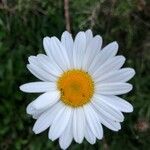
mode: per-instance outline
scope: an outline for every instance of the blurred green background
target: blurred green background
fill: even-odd
[[[65,28],[64,5],[64,0],[58,0],[56,1],[52,0],[1,0],[0,3],[0,150],[59,150],[58,141],[52,143],[47,137],[47,131],[39,135],[35,135],[32,131],[34,120],[26,114],[26,105],[33,100],[37,95],[24,93],[19,90],[19,85],[32,81],[36,81],[36,78],[32,76],[26,68],[28,56],[40,53],[44,53],[42,43],[43,37],[47,35],[51,36],[54,35],[60,37]],[[69,6],[71,25],[71,29],[73,36],[80,30],[84,30],[91,28],[95,34],[99,34],[103,37],[104,45],[114,40],[118,41],[120,46],[119,50],[119,54],[125,55],[127,59],[125,66],[129,66],[135,68],[136,72],[136,76],[130,81],[134,86],[134,90],[128,94],[123,96],[127,100],[134,105],[134,112],[130,114],[125,114],[125,120],[122,124],[122,130],[116,133],[108,129],[104,128],[105,138],[94,145],[90,145],[85,141],[79,145],[73,142],[69,149],[72,150],[77,150],[81,149],[86,150],[150,150],[150,1],[148,0],[70,0]]]

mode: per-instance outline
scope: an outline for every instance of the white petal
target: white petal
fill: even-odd
[[[71,108],[64,105],[64,109],[61,110],[63,111],[59,111],[59,113],[55,115],[55,117],[54,121],[53,121],[49,131],[49,139],[51,139],[53,141],[60,137],[63,132],[67,126],[72,112],[72,109]]]
[[[30,114],[31,115],[37,112],[37,110],[33,107],[32,106],[33,102],[32,102],[30,103],[29,103],[26,109],[27,114]]]
[[[71,34],[67,31],[63,32],[63,33],[61,37],[61,41],[64,47],[66,48],[67,52],[70,52],[68,54],[72,51],[73,45],[73,39]]]
[[[115,41],[113,42],[112,42],[107,45],[102,49],[105,51],[111,51],[116,50],[116,52],[115,52],[116,54],[118,50],[118,46],[119,47],[117,42]]]
[[[56,79],[57,78],[53,75],[52,74],[51,72],[48,72],[47,68],[43,67],[43,65],[41,65],[41,60],[38,59],[38,57],[32,56],[31,55],[28,59],[28,60],[31,65],[35,65],[38,70],[36,71],[41,71],[47,75],[49,80],[50,77],[51,81],[55,81]]]
[[[110,83],[115,82],[125,82],[131,79],[135,74],[135,73],[134,69],[130,68],[125,68],[118,70],[110,72],[112,71],[109,72],[111,73],[105,74],[103,75],[98,77],[95,82],[105,83],[109,83],[110,81]]]
[[[98,114],[98,116],[100,120],[101,123],[105,126],[111,130],[116,131],[120,130],[121,128],[121,126],[119,122],[111,120],[111,119],[105,116],[107,116],[107,112],[106,114],[102,113],[101,114],[101,110],[100,112],[98,108],[97,110],[97,106],[96,108],[94,104],[93,106],[95,110]]]
[[[40,67],[33,64],[28,64],[27,67],[30,72],[35,76],[41,80],[46,81],[55,81],[56,79],[57,78],[48,73],[44,70],[40,68]]]
[[[92,73],[103,64],[109,59],[113,57],[117,54],[118,49],[118,45],[117,42],[113,42],[111,43],[102,49],[102,51],[99,51],[101,52],[97,54],[97,55],[92,62],[89,68],[89,72]],[[112,48],[109,47],[113,46],[112,47]]]
[[[116,131],[120,130],[121,128],[121,127],[120,123],[112,120],[108,118],[104,115],[103,114],[99,114],[99,118],[101,123],[105,126],[111,130]]]
[[[55,61],[62,69],[63,70],[69,69],[70,65],[69,59],[66,51],[61,42],[55,37],[51,37],[51,43],[50,41],[51,49],[51,54]]]
[[[51,91],[46,93],[45,93],[41,95],[35,100],[33,102],[32,107],[33,107],[37,110],[41,110],[49,107],[56,103],[59,99],[60,97],[60,92],[58,91]]]
[[[103,131],[102,126],[98,117],[98,115],[88,103],[87,105],[82,106],[84,107],[84,108],[86,119],[89,126],[94,135],[99,139],[102,139],[103,135]]]
[[[34,76],[43,81],[50,81],[46,79],[44,78],[46,77],[42,77],[44,76],[40,74],[37,70],[38,69],[34,69],[34,67],[35,65],[28,64],[27,67],[28,69]]]
[[[98,76],[101,76],[110,72],[110,71],[114,71],[120,69],[124,63],[125,61],[125,57],[121,56],[117,56],[115,57],[114,57],[105,62],[105,63],[96,69],[92,74],[93,78],[96,79],[100,77]]]
[[[131,84],[127,83],[106,83],[104,84],[96,84],[95,91],[100,94],[109,95],[119,95],[127,93],[132,90],[133,86]]]
[[[99,97],[102,97],[100,98],[104,100],[102,101],[106,101],[104,102],[111,106],[123,112],[132,112],[133,110],[133,106],[128,102],[121,98],[116,96],[111,96],[113,95],[109,96],[99,95]]]
[[[42,113],[42,114],[37,120],[34,125],[33,130],[36,134],[40,133],[47,129],[52,123],[52,122],[54,119],[57,113],[59,113],[59,111],[61,111],[64,107],[60,101],[59,103],[57,103],[46,111],[47,112]]]
[[[30,64],[28,65],[27,66],[27,67],[31,73],[37,77],[38,78],[42,80],[46,81],[49,80],[47,81],[52,80],[56,80],[56,78],[52,75],[47,72],[47,70],[44,70],[38,60],[36,56],[30,56],[28,59],[28,60]]]
[[[61,39],[62,44],[64,47],[68,55],[68,57],[70,61],[71,66],[73,66],[73,60],[72,62],[73,52],[73,39],[71,34],[67,31],[63,32]]]
[[[100,96],[100,95],[95,94],[93,98],[92,103],[95,107],[100,113],[101,114],[105,115],[105,116],[114,121],[121,122],[124,120],[124,117],[122,113],[118,110],[113,107],[112,107],[105,102]]]
[[[37,59],[41,67],[50,74],[54,75],[52,76],[57,76],[57,77],[61,74],[62,74],[63,71],[61,69],[55,62],[55,61],[52,60],[47,56],[43,54],[39,54],[38,56],[37,54]]]
[[[34,119],[38,119],[44,111],[42,112],[38,111],[32,115],[33,120]]]
[[[51,57],[51,53],[50,50],[51,52],[51,47],[50,43],[51,41],[50,37],[46,37],[43,39],[43,43],[44,49],[46,53],[49,57]]]
[[[83,63],[82,68],[85,70],[87,70],[89,67],[94,58],[100,50],[102,45],[102,38],[101,37],[97,35],[97,36],[94,37],[90,42],[87,47],[85,54],[83,58]]]
[[[20,86],[20,90],[24,92],[31,93],[40,93],[44,92],[53,91],[57,89],[56,86],[57,85],[53,82],[30,82],[32,83],[27,83]]]
[[[34,101],[30,103],[29,103],[26,109],[27,114],[33,115],[31,116],[35,119],[38,119],[42,113],[48,109],[49,108],[47,108],[40,110],[35,109],[32,105]]]
[[[74,68],[79,69],[81,69],[83,59],[84,53],[85,55],[86,45],[86,37],[84,32],[80,32],[76,35],[74,44],[73,49],[73,54]]]
[[[84,136],[85,122],[85,117],[84,113],[83,108],[76,108],[78,109],[74,109],[73,120],[73,136],[76,142],[78,143],[82,143]]]
[[[86,123],[85,130],[85,137],[87,141],[91,144],[95,144],[96,140],[96,138],[92,131],[91,130],[88,124],[89,123]]]
[[[73,118],[71,117],[73,117],[73,113],[72,112],[67,126],[62,135],[60,136],[59,141],[60,147],[64,150],[68,148],[71,143],[73,139],[73,137],[72,130],[73,130],[72,126],[72,122]]]
[[[91,40],[92,40],[93,36],[92,32],[89,28],[85,33],[86,39],[87,43],[86,41],[87,45],[88,45]]]
[[[51,38],[49,37],[45,37],[43,40],[43,45],[47,55],[48,55],[49,61],[53,64],[55,64],[55,66],[60,67],[57,63],[57,61],[56,63],[52,55],[52,54],[51,50],[52,52],[51,43]]]
[[[29,56],[28,59],[29,63],[35,65],[35,66],[39,66],[39,63],[36,56]]]

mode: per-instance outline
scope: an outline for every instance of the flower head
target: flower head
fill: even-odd
[[[46,55],[42,54],[38,54],[37,56],[29,56],[29,63],[27,67],[31,73],[41,81],[33,82],[22,85],[20,89],[25,92],[32,93],[44,93],[27,106],[27,113],[37,120],[36,121],[33,130],[36,134],[40,133],[49,128],[48,136],[52,141],[59,138],[59,144],[62,149],[66,149],[71,143],[73,139],[78,143],[82,143],[84,137],[89,143],[94,144],[97,139],[103,139],[103,131],[102,124],[113,131],[117,131],[121,129],[121,125],[120,124],[124,119],[122,112],[132,112],[133,108],[132,105],[118,96],[119,95],[127,93],[132,90],[132,85],[126,82],[134,76],[135,72],[132,68],[121,68],[125,61],[125,57],[121,56],[116,56],[118,50],[118,46],[117,42],[113,42],[102,48],[102,39],[100,35],[93,36],[91,29],[85,32],[79,32],[76,36],[74,42],[70,33],[66,31],[62,34],[61,41],[55,37],[45,37],[43,41],[44,48],[46,52]]]

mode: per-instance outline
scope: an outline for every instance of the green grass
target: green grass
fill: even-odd
[[[35,0],[9,0],[5,4],[0,1],[0,83],[0,149],[5,150],[55,150],[59,149],[58,142],[51,142],[47,137],[47,131],[40,135],[36,135],[32,132],[32,128],[34,121],[31,117],[26,114],[26,105],[33,100],[37,95],[24,93],[19,90],[19,86],[24,83],[37,80],[29,73],[26,67],[28,56],[40,53],[44,53],[42,42],[43,37],[47,35],[51,36],[54,35],[60,37],[61,33],[65,30],[65,26],[63,6],[63,1],[43,0],[45,1]],[[118,53],[124,55],[127,59],[125,66],[133,67],[136,71],[136,76],[130,81],[134,86],[134,90],[123,97],[133,104],[134,108],[134,112],[130,114],[125,114],[125,120],[122,124],[122,130],[117,133],[104,129],[105,133],[105,139],[96,143],[96,144],[92,146],[85,141],[80,145],[74,143],[70,146],[69,150],[77,150],[81,149],[88,150],[148,150],[150,145],[150,90],[150,39],[150,2],[147,0],[123,0],[113,0],[109,1],[103,0],[100,1],[96,0],[77,0],[75,1],[71,0],[70,3],[71,25],[73,36],[80,30],[92,29],[94,33],[102,35],[104,41],[104,45],[114,40],[118,41],[120,47]]]

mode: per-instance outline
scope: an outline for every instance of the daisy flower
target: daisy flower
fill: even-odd
[[[84,138],[91,144],[95,143],[97,139],[103,139],[103,125],[110,129],[110,130],[117,131],[121,129],[120,123],[124,120],[123,112],[132,112],[133,108],[131,104],[118,96],[119,95],[127,93],[132,90],[132,85],[126,82],[134,76],[135,72],[132,68],[121,68],[125,61],[125,57],[120,55],[116,56],[118,50],[118,46],[117,42],[113,42],[102,48],[102,39],[100,35],[93,36],[91,29],[84,32],[79,32],[73,41],[72,35],[66,31],[61,35],[61,40],[55,37],[44,37],[43,43],[46,54],[39,54],[36,56],[29,56],[27,67],[32,74],[40,80],[40,81],[28,83],[19,87],[23,92],[32,93],[43,93],[27,106],[27,113],[31,115],[36,121],[32,130],[37,134],[49,129],[48,138],[53,141],[59,138],[59,144],[62,149],[67,149],[73,140],[78,143],[82,143]]]

